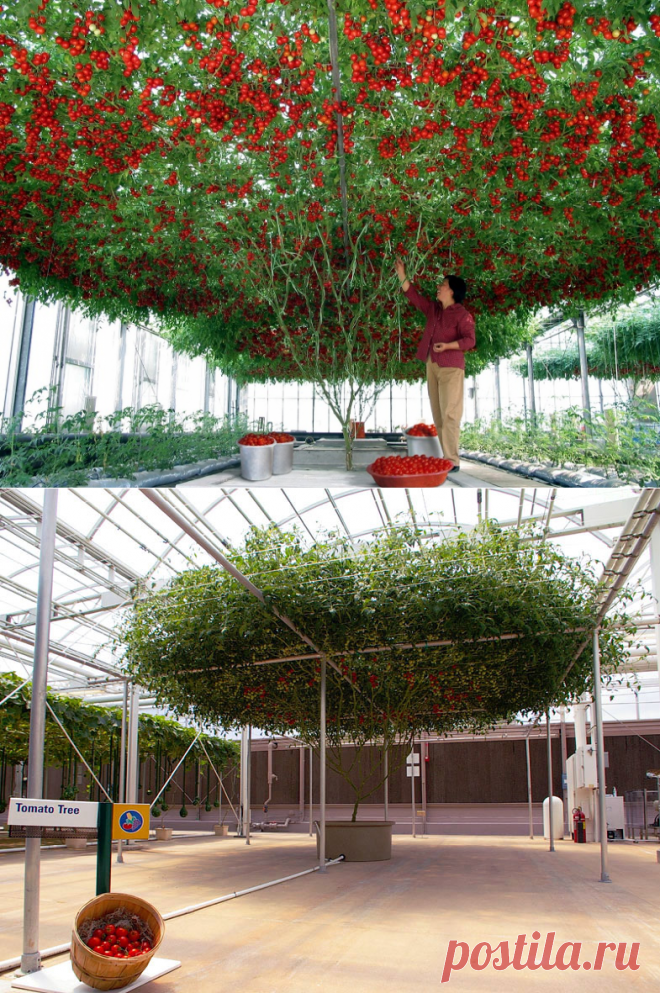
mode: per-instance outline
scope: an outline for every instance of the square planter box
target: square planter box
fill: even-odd
[[[65,840],[66,847],[71,849],[78,850],[84,850],[87,845],[87,839],[79,837],[67,837]]]
[[[172,839],[173,833],[173,828],[158,827],[155,829],[156,835],[156,840],[161,841],[168,841]]]
[[[221,837],[228,837],[228,825],[224,824],[215,824],[214,827],[214,835]]]
[[[391,860],[393,821],[340,821],[326,821],[326,859],[333,859],[343,855],[346,862]],[[317,855],[320,855],[320,823],[316,820],[315,825],[317,836]]]

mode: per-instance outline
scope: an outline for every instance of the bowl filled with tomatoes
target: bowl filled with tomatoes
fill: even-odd
[[[249,480],[263,480],[269,478],[273,473],[274,454],[276,443],[271,434],[254,432],[245,435],[239,439],[238,443],[241,461],[241,476]]]
[[[423,455],[436,457],[438,458],[442,457],[442,451],[435,426],[422,423],[418,423],[406,429],[405,434],[408,456]]]
[[[425,455],[391,456],[381,457],[366,468],[379,487],[435,487],[444,483],[453,464],[450,460]]]
[[[158,911],[144,899],[127,894],[107,893],[96,897],[83,906],[76,916],[72,934],[71,961],[73,972],[80,981],[93,988],[103,990],[121,989],[133,982],[141,975],[161,943],[164,935],[164,922]]]

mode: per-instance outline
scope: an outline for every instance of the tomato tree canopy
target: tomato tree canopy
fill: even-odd
[[[273,612],[284,613],[335,665],[328,665],[328,734],[334,743],[466,728],[477,729],[574,699],[588,688],[592,678],[590,639],[595,626],[597,582],[591,569],[524,528],[517,534],[491,523],[442,542],[423,537],[419,530],[398,525],[355,547],[339,535],[305,548],[299,535],[255,529],[231,561],[265,594],[263,604],[225,571],[212,567],[185,571],[160,590],[139,590],[119,639],[129,674],[178,712],[230,728],[250,724],[276,734],[296,730],[306,740],[318,740],[319,659]],[[630,595],[626,588],[604,624],[601,639],[603,671],[612,674],[626,653],[622,638],[626,624],[619,608]]]
[[[657,277],[660,241],[659,119],[660,15],[647,0],[506,0],[479,6],[448,0],[339,0],[339,51],[333,55],[326,0],[13,0],[0,6],[0,264],[15,274],[25,292],[62,297],[123,317],[150,311],[184,323],[178,341],[239,364],[245,377],[264,378],[268,371],[295,378],[311,355],[327,369],[346,356],[383,376],[411,376],[411,332],[420,322],[400,296],[391,268],[397,251],[432,294],[441,273],[456,272],[469,282],[468,304],[483,315],[552,303],[625,300]],[[304,338],[301,352],[289,359],[295,334]]]

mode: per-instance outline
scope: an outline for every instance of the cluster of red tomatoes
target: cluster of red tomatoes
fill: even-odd
[[[152,950],[151,942],[145,937],[143,932],[137,929],[129,929],[111,924],[107,924],[96,929],[87,941],[88,947],[94,951],[107,957],[123,958],[136,957],[147,953]]]
[[[374,474],[386,476],[407,476],[435,474],[448,471],[454,465],[451,461],[435,457],[417,455],[413,456],[391,456],[378,458],[370,467]]]
[[[282,432],[271,432],[270,437],[277,443],[289,443],[295,441],[294,436],[290,434]]]
[[[437,437],[437,428],[433,425],[428,425],[424,423],[419,423],[407,429],[406,433],[410,436],[415,437]]]
[[[274,443],[274,439],[272,435],[268,434],[250,433],[240,438],[238,442],[239,445],[257,447],[270,445]]]

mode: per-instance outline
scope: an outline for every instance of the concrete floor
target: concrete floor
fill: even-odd
[[[274,475],[263,481],[254,482],[241,478],[239,467],[227,469],[220,473],[178,484],[176,488],[229,487],[311,487],[315,488],[338,487],[376,487],[374,480],[362,467],[350,471],[338,463],[336,467],[324,466],[295,466],[292,471],[283,475]],[[547,484],[540,480],[526,479],[516,474],[481,463],[462,460],[459,472],[448,476],[443,488],[476,488],[480,487],[521,488],[549,488]]]
[[[622,991],[656,991],[660,982],[660,866],[656,860],[657,844],[622,843],[610,846],[611,884],[601,884],[599,847],[558,841],[556,853],[548,853],[545,842],[518,838],[394,837],[391,862],[340,865],[167,922],[162,956],[182,960],[181,969],[145,987],[147,993],[215,992],[228,989],[274,993],[407,993],[445,988],[465,993],[508,993],[513,990]],[[193,838],[146,844],[129,852],[123,865],[113,865],[112,890],[139,893],[164,913],[311,867],[315,862],[315,845],[309,837],[257,834],[249,847],[240,839]],[[598,941],[625,942],[639,942],[638,971],[616,971],[613,952],[607,952],[602,971],[523,971],[463,968],[441,983],[449,941],[509,943],[512,951],[517,935],[539,931],[541,948],[548,932],[556,932],[555,951],[562,942],[583,942],[580,961],[593,961]],[[80,853],[50,850],[42,858],[40,947],[67,942],[75,912],[94,893],[95,865],[93,849]],[[22,857],[14,853],[0,856],[3,899],[0,908],[0,960],[20,953],[23,873]],[[0,978],[0,993],[9,993],[10,975]]]

